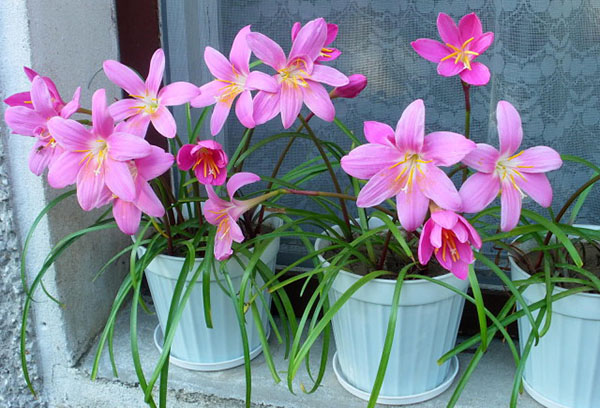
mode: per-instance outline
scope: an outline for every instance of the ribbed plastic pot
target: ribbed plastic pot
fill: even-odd
[[[435,397],[449,387],[458,369],[458,361],[449,361],[440,366],[436,362],[443,354],[454,347],[464,304],[463,297],[439,285],[423,280],[406,280],[403,285],[399,302],[396,330],[386,374],[378,402],[390,404],[404,404],[420,402]],[[341,375],[338,379],[346,389],[363,399],[368,398],[375,380],[384,344],[395,284],[394,280],[374,279],[357,291],[341,308],[332,319],[335,342],[337,348],[336,363]],[[337,301],[345,291],[361,277],[348,271],[340,270],[329,292],[330,303]],[[451,285],[463,292],[467,289],[468,281],[463,281],[450,273],[435,278]],[[325,248],[330,243],[325,238],[316,240],[315,249]],[[381,225],[378,219],[371,219],[370,227]],[[321,258],[326,266],[328,262]]]
[[[531,350],[526,363],[523,377],[525,390],[536,400],[546,407],[557,408],[600,408],[600,295],[591,293],[579,293],[559,300],[553,303],[551,324],[548,331]],[[546,289],[543,283],[530,285],[522,294],[526,303],[531,304],[545,298]],[[517,322],[522,353],[524,344],[531,331],[531,326],[528,318],[524,317]],[[510,259],[512,280],[527,280],[531,276],[521,268],[511,256]],[[600,226],[578,225],[582,227],[600,230]],[[526,250],[534,245],[526,243],[521,248]],[[553,293],[558,293],[566,289],[556,287]],[[537,312],[533,312],[533,316],[537,317]]]
[[[210,297],[213,328],[208,328],[205,323],[201,275],[195,284],[190,297],[183,311],[171,348],[171,363],[190,369],[201,371],[214,371],[234,367],[243,364],[243,344],[235,310],[231,300],[220,286],[211,272]],[[161,339],[165,329],[170,305],[180,271],[184,262],[184,258],[160,254],[148,266],[145,271],[162,333],[154,337]],[[252,315],[248,313],[246,326],[252,358],[261,352],[260,338]],[[269,268],[274,269],[280,242],[279,238],[275,238],[267,246],[260,258]],[[240,287],[244,270],[235,259],[229,259],[226,268],[237,291]],[[268,322],[266,318],[266,308],[258,301],[259,312],[265,333],[268,331]],[[265,291],[264,295],[267,305],[270,305],[270,295]],[[196,259],[194,269],[200,265],[203,259]],[[139,248],[138,257],[145,252],[145,248]],[[281,221],[276,219],[273,226],[279,226]],[[191,275],[186,283],[191,285]],[[157,347],[163,346],[161,340]],[[246,257],[239,257],[246,262]],[[263,282],[258,277],[257,282]],[[221,281],[221,286],[226,283]]]

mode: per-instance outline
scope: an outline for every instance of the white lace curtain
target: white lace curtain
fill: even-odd
[[[472,140],[498,145],[495,121],[495,107],[498,100],[509,100],[521,113],[524,130],[523,148],[542,144],[551,146],[561,153],[577,155],[600,165],[600,0],[442,0],[438,1],[294,0],[207,1],[206,6],[198,6],[195,1],[183,2],[163,0],[163,21],[166,25],[173,80],[187,79],[200,83],[208,79],[201,66],[204,44],[218,47],[226,54],[237,31],[246,24],[252,24],[252,29],[266,34],[288,49],[291,43],[290,30],[293,22],[321,17],[340,26],[335,46],[344,52],[334,65],[345,73],[362,73],[368,77],[369,85],[357,100],[336,100],[337,115],[362,139],[362,121],[376,120],[395,125],[403,109],[414,99],[421,98],[425,100],[427,131],[448,130],[462,133],[464,128],[464,100],[458,77],[446,78],[436,75],[436,65],[421,58],[411,49],[410,42],[418,38],[438,38],[436,19],[438,12],[445,12],[457,20],[467,13],[476,12],[482,21],[484,30],[495,32],[495,43],[478,60],[489,66],[493,76],[488,86],[472,88]],[[580,165],[565,163],[562,169],[548,174],[555,191],[554,210],[558,208],[572,192],[592,176],[592,172]],[[596,187],[580,214],[579,222],[598,223],[600,215],[600,187]],[[319,123],[317,119],[312,122],[322,138],[336,141],[346,148],[350,147],[347,138],[331,124]],[[270,174],[272,163],[264,159],[283,146],[282,142],[247,164],[245,168],[261,174]],[[231,116],[224,137],[230,153],[234,151],[243,130]],[[317,153],[309,143],[301,142],[291,153],[290,168]],[[255,135],[257,139],[281,131],[281,121],[275,120],[258,129]],[[540,208],[529,200],[529,207]]]

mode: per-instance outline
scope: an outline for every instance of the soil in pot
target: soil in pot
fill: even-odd
[[[600,279],[600,245],[596,243],[594,244],[586,242],[579,242],[574,244],[584,262],[582,267]],[[543,263],[540,262],[542,254],[538,251],[524,254],[518,251],[514,251],[513,254],[518,265],[520,267],[531,275],[543,271]],[[577,272],[563,268],[555,270],[555,275],[570,278],[582,278],[587,279]],[[567,263],[563,260],[570,258],[564,249],[552,251],[552,255],[554,263]],[[559,282],[557,286],[567,289],[573,288],[579,286],[575,283],[565,282]],[[600,293],[597,291],[591,291],[591,293]]]

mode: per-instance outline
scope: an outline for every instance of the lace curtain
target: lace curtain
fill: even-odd
[[[551,146],[561,153],[577,155],[600,165],[600,118],[598,98],[600,94],[600,0],[509,0],[377,1],[257,0],[241,1],[227,0],[211,3],[204,9],[169,0],[165,0],[163,5],[172,69],[172,80],[186,79],[200,83],[207,80],[206,71],[188,65],[188,69],[177,68],[183,53],[201,65],[204,44],[217,47],[226,55],[238,29],[252,23],[252,30],[264,33],[288,50],[291,44],[290,31],[293,22],[322,17],[339,25],[339,35],[334,45],[344,52],[334,65],[346,74],[361,73],[368,77],[368,86],[358,99],[336,101],[337,116],[363,141],[362,125],[364,120],[377,120],[394,126],[404,108],[414,99],[421,98],[426,102],[426,132],[446,130],[464,133],[464,99],[458,77],[446,78],[436,75],[436,65],[419,57],[409,43],[418,38],[439,39],[435,20],[439,12],[445,12],[457,20],[467,13],[476,12],[482,21],[484,30],[495,32],[495,43],[478,59],[491,69],[491,82],[485,87],[471,87],[472,115],[471,136],[474,141],[498,145],[495,117],[497,100],[507,100],[517,108],[522,117],[524,131],[523,148],[539,145]],[[548,174],[554,190],[553,208],[556,212],[569,195],[592,176],[592,171],[580,165],[566,162],[562,169]],[[245,165],[245,169],[269,176],[277,153],[282,150],[286,140],[265,149]],[[582,223],[600,223],[600,188],[596,187],[589,197],[577,220]],[[321,138],[332,140],[349,150],[349,140],[332,124],[324,124],[316,117],[311,123]],[[292,150],[284,171],[318,154],[308,141],[298,141]],[[228,152],[232,153],[239,142],[243,129],[231,116],[224,134]],[[255,131],[254,142],[282,130],[278,117]],[[192,28],[189,15],[195,13],[209,14],[210,34],[207,38],[206,28]],[[174,26],[174,12],[186,16],[184,36],[170,35],[183,28]],[[324,177],[310,184],[310,188],[330,189]],[[526,198],[524,206],[543,211],[538,205]],[[184,41],[185,48],[175,41]]]

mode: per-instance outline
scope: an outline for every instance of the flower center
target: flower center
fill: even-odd
[[[295,88],[299,86],[306,88],[308,85],[305,79],[309,77],[309,75],[306,71],[306,63],[302,58],[297,58],[294,62],[290,64],[286,67],[278,71],[279,73],[279,83],[283,84],[284,83]]]
[[[197,166],[202,164],[203,168],[203,173],[205,178],[210,174],[214,179],[220,174],[220,170],[215,161],[211,150],[206,148],[202,148],[197,154],[197,158],[191,170],[195,170]]]
[[[457,249],[455,239],[455,235],[453,231],[444,229],[442,231],[442,247],[440,248],[435,248],[436,255],[441,248],[442,251],[442,257],[443,261],[446,261],[446,257],[447,253],[449,253],[453,262],[460,260],[460,255]]]
[[[84,167],[93,159],[97,161],[97,166],[94,172],[97,176],[99,174],[102,167],[103,163],[107,156],[109,151],[108,145],[104,139],[96,139],[92,144],[88,150],[76,150],[76,152],[85,152],[86,154],[82,159],[79,164],[84,163]]]
[[[507,178],[513,186],[520,194],[523,199],[526,195],[517,184],[515,176],[519,177],[524,181],[527,179],[519,169],[527,168],[531,168],[534,166],[527,166],[518,164],[518,161],[513,161],[518,157],[524,153],[524,151],[520,152],[507,158],[501,159],[496,163],[495,173],[500,179],[503,183]]]
[[[419,154],[406,152],[402,160],[396,163],[389,168],[392,169],[398,166],[402,166],[402,170],[399,172],[394,181],[402,184],[404,186],[400,189],[406,192],[410,192],[414,183],[415,177],[419,175],[424,176],[425,174],[423,169],[424,165],[431,162],[431,160],[427,161],[422,159]]]
[[[227,103],[230,107],[237,95],[243,92],[245,88],[246,77],[239,75],[235,72],[235,68],[231,67],[236,75],[234,81],[232,81],[221,79],[217,79],[217,81],[225,83],[226,85],[219,89],[220,94],[217,98],[217,101]]]
[[[471,70],[471,56],[478,56],[479,53],[465,49],[470,42],[474,40],[474,36],[465,41],[460,48],[458,48],[451,44],[447,43],[445,45],[455,51],[440,60],[443,61],[451,58],[455,58],[454,62],[456,65],[459,61],[463,63],[466,69]]]
[[[230,220],[225,209],[217,211],[210,211],[216,214],[219,214],[215,221],[218,221],[217,232],[217,238],[222,240],[227,234],[230,230]]]
[[[138,110],[138,114],[144,112],[150,115],[154,114],[159,108],[159,103],[157,98],[155,96],[157,95],[149,95],[147,90],[143,95],[134,95],[130,94],[130,96],[136,98],[140,103],[139,105],[131,107]]]

